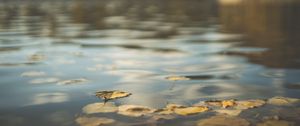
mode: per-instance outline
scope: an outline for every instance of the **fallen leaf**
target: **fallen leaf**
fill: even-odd
[[[294,123],[292,122],[290,122],[282,120],[267,120],[267,121],[260,123],[259,123],[255,126],[294,126]]]
[[[192,107],[184,107],[176,108],[175,107],[174,112],[179,115],[185,115],[183,116],[188,115],[195,114],[207,111],[208,109],[209,111],[208,107],[202,106],[194,106]]]
[[[248,121],[242,118],[238,117],[222,115],[216,115],[218,116],[214,116],[207,119],[203,119],[198,121],[197,126],[248,126],[251,124]]]
[[[155,109],[150,108],[148,107],[136,105],[123,105],[119,106],[118,110],[118,114],[124,115],[128,116],[137,117],[150,114],[156,111],[155,110]]]
[[[158,114],[165,115],[173,114],[174,113],[174,109],[177,108],[184,107],[184,106],[176,104],[168,104],[165,106],[167,107],[156,111]]]
[[[267,103],[263,100],[256,99],[258,100],[252,100],[238,101],[236,102],[237,104],[236,108],[239,109],[246,109],[259,107],[264,105],[265,104]]]
[[[224,108],[231,107],[237,104],[235,102],[234,100],[225,100],[221,102],[222,104],[223,109]]]
[[[80,117],[75,120],[80,126],[98,126],[108,124],[114,123],[115,121],[115,120],[107,118],[101,117]]]
[[[206,101],[204,102],[206,105],[213,106],[221,107],[222,105],[222,101],[218,100],[209,100],[211,101]]]
[[[293,104],[296,103],[300,102],[300,99],[295,98],[291,98],[285,97],[275,96],[277,97],[273,97],[271,98],[267,101],[269,104],[281,106],[288,106]]]
[[[170,76],[165,78],[168,80],[173,81],[185,80],[189,80],[191,79],[183,76]]]
[[[217,113],[224,114],[232,116],[237,116],[243,111],[241,110],[234,110],[222,109],[218,109],[220,110],[215,110]]]
[[[77,79],[65,80],[64,80],[56,83],[59,85],[68,85],[75,84],[84,83],[88,81],[89,80],[82,78]]]
[[[105,103],[95,103],[89,104],[83,107],[82,111],[87,114],[100,113],[105,113],[116,112],[118,109],[113,102],[106,102],[108,103],[103,104]]]
[[[44,76],[47,74],[45,72],[39,71],[27,71],[29,72],[25,72],[21,74],[21,77],[37,77]]]
[[[115,90],[113,91],[100,91],[96,92],[96,96],[105,100],[105,102],[109,100],[121,98],[130,96],[132,94],[127,92]]]

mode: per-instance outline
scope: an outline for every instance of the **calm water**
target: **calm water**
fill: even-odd
[[[88,104],[103,101],[94,96],[95,92],[101,90],[121,90],[133,93],[130,97],[116,100],[116,104],[134,104],[147,106],[155,108],[162,108],[168,103],[191,105],[202,100],[215,99],[251,99],[260,98],[265,99],[275,96],[283,96],[300,98],[300,42],[300,2],[283,2],[279,0],[264,3],[257,0],[240,3],[231,0],[219,2],[208,0],[104,0],[85,2],[81,1],[39,2],[0,2],[0,9],[0,123],[4,126],[63,126],[76,125],[74,120],[82,114],[82,107]],[[125,117],[115,114],[103,115],[124,122],[122,125],[145,125],[137,122],[143,122],[145,118],[138,119]],[[161,125],[196,125],[190,120],[199,120],[203,115],[162,122]],[[190,77],[192,80],[171,82],[164,78],[171,75],[178,75]],[[57,84],[58,81],[70,80],[71,79],[82,79],[87,81],[82,83],[66,85]],[[29,77],[25,74],[31,71],[38,71],[38,75]]]

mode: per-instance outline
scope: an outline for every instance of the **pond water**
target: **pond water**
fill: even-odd
[[[147,124],[147,117],[133,118],[111,113],[91,115],[85,115],[81,109],[88,104],[104,101],[95,96],[95,92],[107,90],[119,90],[133,93],[129,97],[113,100],[117,106],[129,104],[146,106],[154,108],[163,108],[168,102],[190,106],[203,100],[243,99],[266,99],[277,96],[300,98],[300,42],[300,2],[291,0],[287,2],[278,0],[263,2],[256,0],[242,2],[238,0],[222,0],[218,1],[208,0],[113,0],[91,1],[1,1],[0,8],[0,124],[7,126],[61,126],[80,125],[75,121],[77,117],[86,116],[107,117],[123,123],[115,123],[110,125],[195,125],[198,120],[212,115],[213,113],[200,114]],[[294,114],[284,113],[279,117],[300,125],[300,106]],[[170,81],[165,78],[174,75],[188,77],[189,80]],[[251,118],[256,112],[241,114],[246,118]],[[249,119],[252,125],[259,121],[260,116],[256,119]]]

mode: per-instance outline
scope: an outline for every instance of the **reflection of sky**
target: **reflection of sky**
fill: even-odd
[[[158,14],[156,18],[145,19],[141,21],[126,14],[122,16],[107,16],[97,19],[87,17],[81,22],[75,20],[76,16],[62,11],[54,18],[45,20],[31,16],[17,16],[11,21],[12,25],[7,29],[0,27],[0,97],[3,101],[0,106],[4,108],[8,106],[17,107],[21,106],[30,107],[46,106],[50,104],[67,104],[61,108],[73,106],[72,102],[76,101],[83,105],[99,100],[94,96],[94,92],[100,90],[123,90],[133,94],[129,97],[115,101],[120,104],[135,104],[153,107],[161,107],[168,103],[191,104],[203,99],[264,98],[280,95],[299,97],[299,89],[288,89],[284,87],[287,83],[300,83],[298,76],[300,73],[298,69],[271,69],[265,66],[248,62],[248,58],[242,55],[226,55],[227,52],[234,53],[259,54],[273,51],[266,47],[238,47],[246,41],[243,35],[237,34],[223,33],[218,24],[206,22],[203,26],[199,21],[182,23],[164,19],[166,15]],[[41,84],[30,84],[33,80],[44,81],[52,77],[58,80],[63,80],[81,78],[85,78],[90,81],[84,85],[66,85],[62,86],[56,85],[55,81]],[[45,117],[53,123],[69,125],[70,113],[63,111],[53,111]],[[193,79],[186,81],[171,82],[164,78],[170,75],[179,75],[196,77],[203,75],[212,76],[207,79]],[[21,73],[34,70],[47,73],[43,78],[33,77],[20,77]],[[45,57],[37,61],[31,59],[33,55]],[[81,108],[74,108],[75,113],[80,113]],[[105,25],[101,28],[94,28],[96,25]],[[186,15],[179,15],[174,17],[186,17]]]
[[[30,99],[32,99],[31,103],[30,101],[28,105],[39,105],[43,104],[56,103],[60,103],[65,102],[70,100],[70,98],[67,94],[63,93],[40,93],[35,95]]]

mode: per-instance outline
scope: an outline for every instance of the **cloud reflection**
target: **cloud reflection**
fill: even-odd
[[[62,93],[56,92],[54,93],[42,93],[36,94],[32,97],[32,101],[27,105],[39,105],[53,103],[60,103],[65,102],[70,100],[69,94],[68,96],[66,93]]]

